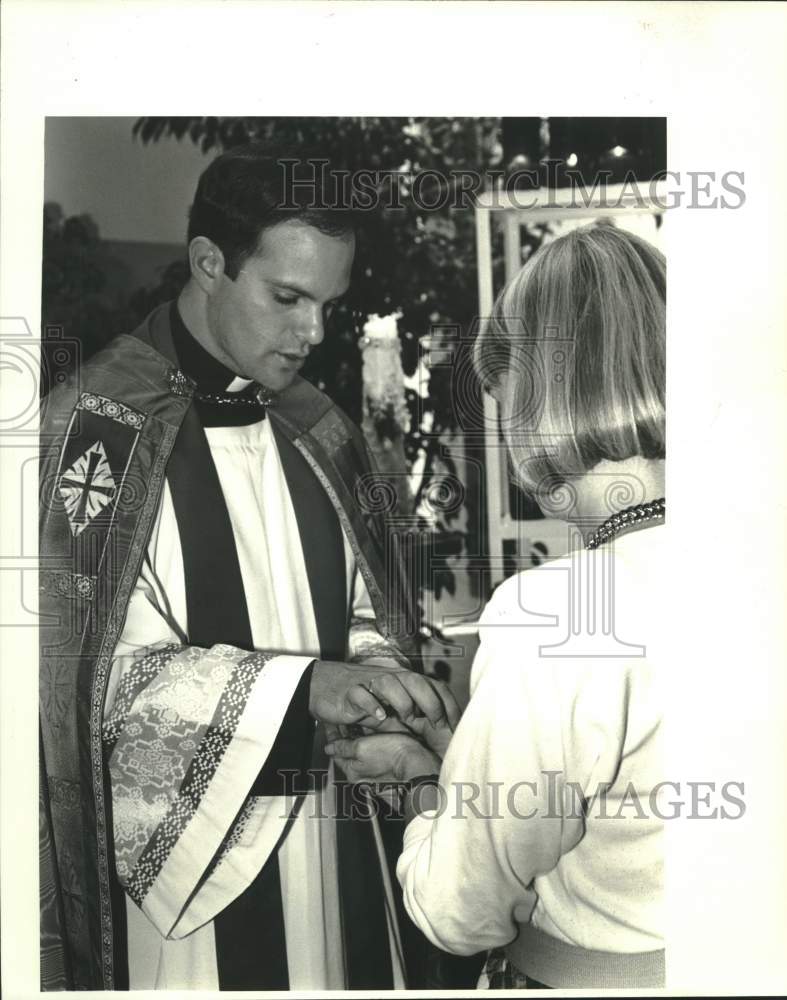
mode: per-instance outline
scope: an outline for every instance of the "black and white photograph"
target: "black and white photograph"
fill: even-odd
[[[786,23],[773,5],[684,4],[597,5],[610,16],[608,51],[554,36],[557,25],[590,26],[590,4],[495,4],[146,4],[74,5],[84,38],[57,5],[32,3],[46,19],[41,46],[64,45],[41,79],[18,59],[33,23],[12,0],[4,51],[3,129],[36,157],[3,156],[2,410],[3,584],[2,904],[4,990],[11,998],[66,991],[347,992],[563,991],[563,995],[778,995],[784,989],[783,730],[783,498],[783,450],[775,443],[784,407],[784,341],[776,306],[785,251],[783,207],[774,189],[765,243],[764,163],[774,178],[787,150],[765,62],[720,133],[667,82],[666,28],[680,28],[687,55],[704,37],[711,61],[739,22],[771,52]],[[453,76],[439,49],[472,25],[461,45],[479,55],[478,78],[455,83],[464,99],[436,102],[401,76],[409,55],[400,46],[387,88],[357,93],[356,67],[329,68],[345,52],[402,42],[416,11],[427,25],[418,58]],[[139,92],[112,69],[120,29],[164,55],[174,46],[182,32],[166,86],[160,58]],[[538,61],[592,90],[540,88],[527,51],[542,47]],[[595,59],[624,67],[623,98],[606,95]],[[302,73],[311,52],[311,82],[270,90],[277,74]],[[553,26],[518,53],[508,30]]]

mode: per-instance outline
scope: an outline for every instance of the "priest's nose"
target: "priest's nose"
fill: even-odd
[[[310,309],[308,314],[304,319],[304,323],[300,332],[303,339],[313,347],[318,345],[324,340],[324,326],[322,309],[315,304],[314,308]]]

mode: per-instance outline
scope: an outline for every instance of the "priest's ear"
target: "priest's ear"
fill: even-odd
[[[188,250],[191,276],[205,294],[209,295],[213,294],[220,284],[225,271],[225,260],[222,252],[217,245],[207,238],[199,236],[191,240]]]

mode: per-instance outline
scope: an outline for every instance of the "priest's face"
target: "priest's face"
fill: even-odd
[[[353,234],[333,236],[297,220],[289,220],[263,231],[257,252],[244,262],[234,281],[224,275],[208,301],[208,325],[216,356],[238,375],[256,380],[276,392],[283,390],[293,381],[308,355],[323,339],[325,322],[334,303],[348,290],[355,243]]]

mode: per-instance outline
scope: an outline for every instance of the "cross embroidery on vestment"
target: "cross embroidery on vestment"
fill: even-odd
[[[101,441],[97,441],[74,462],[63,474],[58,485],[59,492],[63,498],[73,536],[79,535],[102,510],[113,500],[116,490],[116,485],[111,472],[104,447]]]

